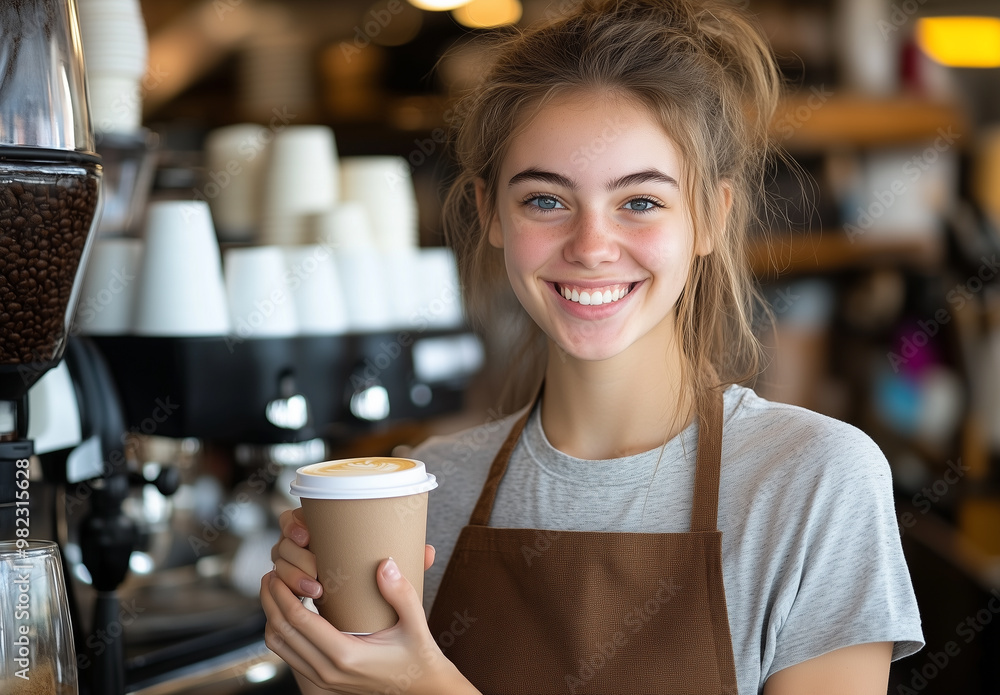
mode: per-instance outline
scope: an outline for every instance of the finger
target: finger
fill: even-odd
[[[290,639],[293,629],[278,606],[272,594],[270,572],[262,578],[260,594],[261,605],[267,618],[265,629],[265,643],[268,648],[286,662],[293,669],[297,671],[318,686],[322,688],[320,676],[317,671],[302,654],[297,651]],[[308,656],[314,659],[324,657],[317,650],[311,649]]]
[[[305,608],[279,579],[273,577],[268,581],[266,596],[262,601],[262,606],[267,600],[278,618],[275,625],[280,631],[280,636],[288,646],[310,664],[324,681],[342,680],[346,677],[340,669],[344,655],[357,648],[358,638],[341,632],[319,615]]]
[[[277,554],[272,551],[275,575],[297,595],[318,598],[322,595],[322,586],[317,580],[316,557],[308,550],[300,548],[288,539],[284,539],[276,546]]]
[[[411,583],[403,576],[394,560],[390,557],[379,565],[377,576],[377,581],[380,591],[385,599],[396,611],[400,618],[399,624],[410,626],[426,626],[426,620],[421,601]]]
[[[295,543],[301,547],[306,547],[309,543],[309,534],[300,508],[291,510],[287,510],[280,515],[279,519],[279,523],[283,537],[292,539]]]
[[[430,568],[433,564],[436,557],[436,551],[433,545],[428,544],[425,546],[424,567],[425,571]]]

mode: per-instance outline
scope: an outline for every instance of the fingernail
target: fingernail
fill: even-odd
[[[318,582],[308,579],[300,580],[300,590],[306,595],[312,598],[317,598],[320,594],[322,587]]]
[[[291,538],[297,543],[301,545],[307,541],[307,533],[304,528],[298,527],[292,529],[290,533]]]
[[[401,576],[400,570],[392,557],[389,557],[382,570],[384,576],[388,581],[397,581]]]

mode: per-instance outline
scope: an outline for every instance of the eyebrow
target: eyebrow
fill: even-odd
[[[604,187],[609,191],[648,182],[665,183],[679,189],[676,179],[656,169],[648,169],[611,180]],[[529,168],[513,176],[508,183],[508,188],[524,181],[539,181],[575,190],[579,186],[574,180],[560,174],[533,168]]]
[[[627,175],[617,179],[607,182],[606,187],[608,191],[648,182],[652,182],[665,183],[679,189],[678,183],[676,179],[656,169],[648,169],[643,171]]]
[[[562,175],[533,168],[529,168],[513,176],[508,183],[508,188],[524,181],[540,181],[575,190],[578,186],[576,182],[569,178]]]

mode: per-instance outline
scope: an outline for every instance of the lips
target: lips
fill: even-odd
[[[626,283],[592,287],[583,287],[558,283],[553,283],[557,292],[567,300],[585,306],[594,306],[616,302],[628,295],[637,283]]]

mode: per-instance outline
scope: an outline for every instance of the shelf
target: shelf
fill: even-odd
[[[819,86],[787,97],[780,104],[772,124],[773,134],[784,147],[793,152],[825,150],[832,147],[855,146],[881,146],[932,141],[943,133],[948,134],[949,139],[960,141],[969,132],[966,115],[954,105],[931,102],[912,97],[875,98],[839,93]]]
[[[941,260],[943,249],[940,240],[932,237],[897,234],[882,234],[856,238],[853,242],[842,232],[838,230],[815,233],[775,233],[768,239],[757,239],[750,243],[747,256],[752,272],[763,281],[791,275],[832,272],[860,268],[891,265],[896,266],[929,267]]]

